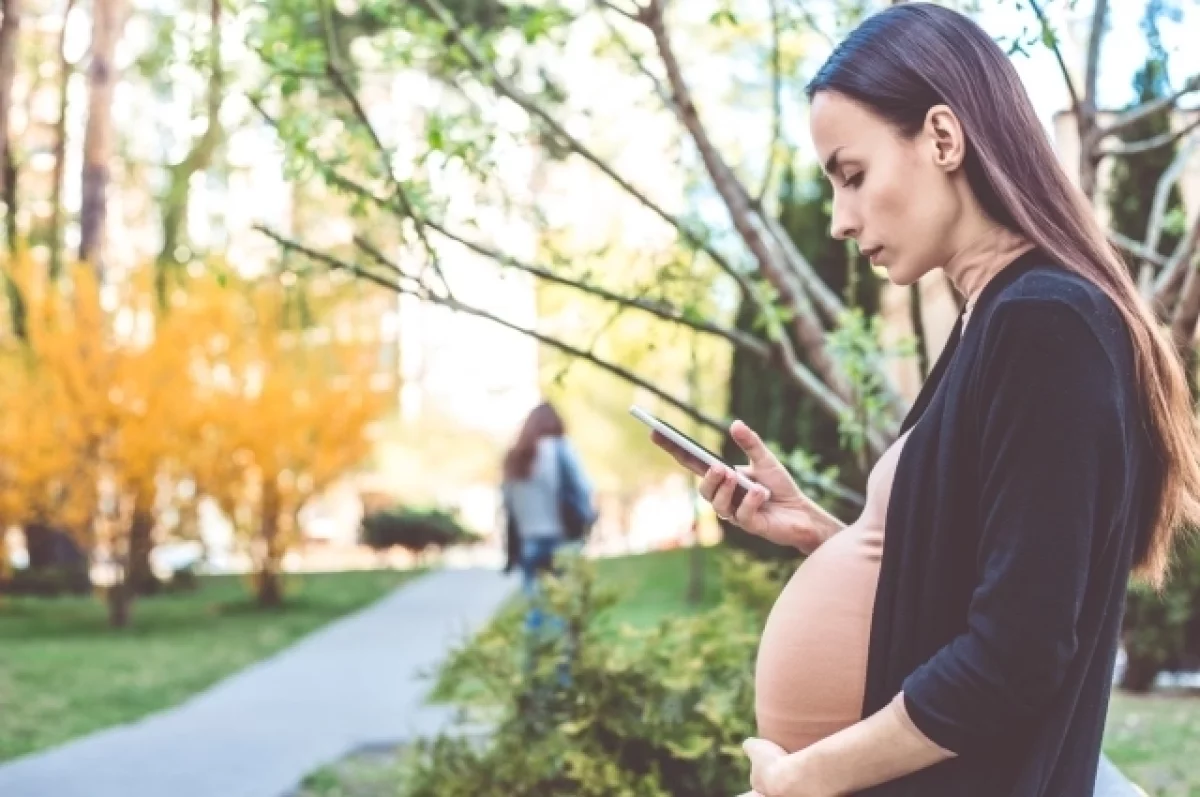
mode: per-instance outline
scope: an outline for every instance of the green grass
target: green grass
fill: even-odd
[[[294,797],[399,797],[404,790],[402,785],[407,761],[402,747],[395,750],[352,754],[344,759],[314,772],[304,779]]]
[[[694,552],[688,548],[624,557],[596,560],[596,581],[598,588],[615,590],[619,601],[610,610],[606,619],[617,624],[626,623],[641,628],[649,627],[668,617],[689,615],[717,605],[721,597],[717,562],[721,549],[705,549],[701,554],[704,560],[703,591],[698,602],[690,603],[687,595],[690,573],[690,559]]]
[[[1200,797],[1200,694],[1178,692],[1146,696],[1134,696],[1114,692],[1109,712],[1104,743],[1106,753],[1124,774],[1154,797]]]
[[[247,585],[241,577],[202,577],[198,591],[139,600],[133,607],[132,627],[119,631],[108,628],[105,607],[98,598],[0,599],[0,761],[45,748],[98,729],[130,721],[178,703],[224,677],[280,649],[331,620],[370,603],[414,574],[405,572],[371,571],[365,572],[288,576],[286,605],[280,610],[257,610],[249,596]]]

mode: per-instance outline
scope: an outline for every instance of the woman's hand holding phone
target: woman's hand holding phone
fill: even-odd
[[[747,531],[777,544],[795,547],[809,554],[844,525],[805,495],[783,465],[766,446],[758,435],[744,423],[737,421],[731,426],[730,433],[734,441],[746,454],[750,464],[737,469],[761,486],[746,491],[744,498],[734,495],[741,492],[733,470],[727,467],[705,465],[656,431],[651,434],[653,442],[673,456],[680,464],[702,478],[699,488],[700,495],[711,503],[718,516],[736,524]]]

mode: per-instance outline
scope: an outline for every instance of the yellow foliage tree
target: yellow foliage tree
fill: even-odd
[[[109,562],[113,575],[108,591],[111,622],[120,627],[128,622],[130,575],[130,561],[149,562],[157,486],[186,449],[190,412],[185,379],[190,351],[185,339],[203,334],[203,328],[183,314],[163,324],[154,317],[150,282],[140,275],[124,284],[101,289],[92,270],[82,265],[68,271],[64,281],[53,284],[38,280],[29,259],[19,258],[9,265],[26,307],[25,337],[8,339],[0,350],[4,371],[11,375],[0,394],[0,445],[2,468],[0,479],[0,522],[30,529],[66,529],[83,549]]]
[[[112,414],[104,392],[107,362],[98,354],[106,347],[96,292],[85,277],[68,293],[33,279],[34,269],[27,255],[19,254],[8,266],[9,274],[23,295],[26,317],[25,338],[6,337],[0,345],[0,368],[6,376],[0,383],[0,527],[16,525],[27,529],[66,530],[84,546],[91,545],[99,479],[98,456]]]
[[[197,392],[204,419],[196,439],[191,466],[201,491],[216,500],[250,548],[256,571],[256,589],[261,605],[276,605],[282,600],[280,572],[283,556],[297,538],[297,516],[307,501],[364,459],[370,451],[369,430],[388,408],[396,386],[376,369],[378,345],[370,332],[354,326],[354,305],[340,297],[327,298],[311,311],[317,322],[302,326],[288,320],[288,289],[273,279],[227,288],[228,299],[240,308],[240,327],[223,359],[204,376]]]

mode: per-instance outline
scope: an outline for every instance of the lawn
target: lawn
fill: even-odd
[[[1154,797],[1200,797],[1200,694],[1182,692],[1141,697],[1114,693],[1109,713],[1105,736],[1105,751],[1113,762],[1132,780]]]
[[[106,625],[106,608],[97,598],[0,599],[0,761],[48,747],[100,728],[130,721],[178,703],[224,677],[280,649],[331,620],[370,603],[414,574],[396,570],[288,576],[286,606],[279,610],[261,611],[251,602],[245,581],[238,577],[203,577],[196,591],[141,600],[133,607],[133,627],[116,632]]]
[[[642,628],[648,627],[667,617],[692,614],[717,604],[720,600],[717,558],[722,549],[705,549],[702,554],[705,567],[703,580],[704,590],[698,603],[689,603],[687,593],[692,552],[689,548],[623,557],[596,560],[596,582],[598,587],[615,591],[619,601],[610,611],[608,619],[616,623],[627,623]]]

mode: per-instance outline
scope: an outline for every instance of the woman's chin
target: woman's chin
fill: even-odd
[[[876,265],[876,270],[885,272],[888,280],[893,284],[899,287],[907,287],[919,282],[924,273],[920,270],[909,267],[902,263],[893,262],[895,261]]]

